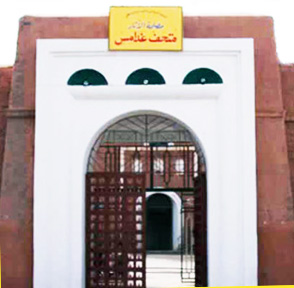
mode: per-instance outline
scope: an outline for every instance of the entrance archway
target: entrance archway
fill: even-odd
[[[169,116],[150,113],[128,116],[111,125],[101,133],[92,147],[88,160],[86,184],[86,287],[146,287],[146,240],[151,250],[171,250],[173,246],[172,237],[172,206],[170,200],[163,195],[152,196],[150,204],[146,211],[146,191],[163,192],[174,191],[181,199],[182,235],[180,243],[181,260],[178,273],[185,285],[207,286],[206,201],[203,201],[206,192],[204,182],[198,181],[206,172],[204,155],[200,145],[191,132],[185,125]],[[152,211],[149,216],[152,225],[146,228],[146,213]],[[202,273],[197,272],[197,267]]]

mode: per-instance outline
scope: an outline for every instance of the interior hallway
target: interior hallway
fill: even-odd
[[[164,255],[162,254],[148,254],[146,261],[147,271],[146,276],[147,288],[170,287],[194,287],[194,282],[182,283],[181,280],[181,276],[180,272],[181,266],[181,255],[169,254]]]

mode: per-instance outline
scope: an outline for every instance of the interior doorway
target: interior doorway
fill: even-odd
[[[127,117],[111,125],[98,137],[91,150],[88,161],[86,197],[86,287],[153,287],[149,280],[156,275],[157,287],[162,281],[162,287],[175,286],[164,281],[171,272],[177,279],[177,286],[206,286],[201,283],[207,283],[207,273],[202,275],[201,280],[197,279],[197,268],[205,271],[206,260],[206,236],[201,235],[206,232],[206,227],[199,225],[198,213],[194,213],[197,205],[198,212],[203,213],[201,220],[206,218],[205,202],[195,200],[200,199],[195,188],[195,179],[206,172],[204,155],[199,142],[186,126],[171,117],[149,113]],[[180,217],[180,235],[175,236],[175,216],[173,203],[169,197],[163,194],[172,191],[181,199]],[[158,267],[153,267],[154,260],[148,262],[148,252],[156,252],[162,266]],[[146,193],[155,193],[146,200]],[[166,256],[166,252],[173,252],[172,256]],[[201,250],[196,249],[200,242]],[[170,267],[167,262],[175,264]],[[200,251],[198,256],[196,251]]]
[[[166,251],[171,251],[173,247],[172,246],[173,231],[172,226],[173,221],[172,216],[172,203],[168,196],[161,194],[154,194],[147,199],[146,212],[146,247],[147,251],[159,251],[157,252]]]

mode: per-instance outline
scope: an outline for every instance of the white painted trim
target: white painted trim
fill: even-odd
[[[116,99],[137,100],[141,100],[147,98],[154,100],[160,100],[165,99],[169,100],[174,99],[200,99],[217,98],[221,93],[224,84],[188,85],[171,85],[168,84],[164,85],[137,85],[105,86],[68,86],[70,93],[78,100],[112,100]]]

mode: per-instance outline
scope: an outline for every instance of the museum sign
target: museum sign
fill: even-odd
[[[183,26],[182,9],[181,7],[110,7],[109,28],[109,50],[140,50],[147,51],[151,50],[168,51],[182,51]]]

